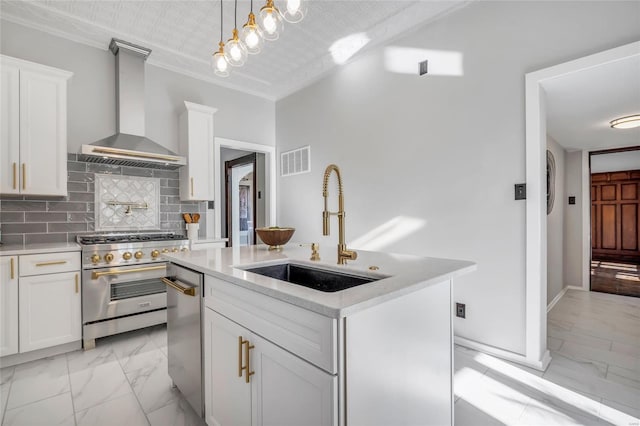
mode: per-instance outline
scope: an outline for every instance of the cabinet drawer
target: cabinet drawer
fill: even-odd
[[[337,374],[337,320],[319,314],[250,290],[238,286],[210,276],[205,276],[205,303],[207,307],[212,309],[268,340],[295,354],[313,364],[330,373]]]
[[[28,276],[63,272],[78,271],[81,269],[81,260],[79,252],[63,252],[61,253],[51,253],[19,256],[19,270],[20,276]]]

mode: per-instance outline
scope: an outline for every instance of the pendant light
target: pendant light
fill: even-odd
[[[248,21],[244,24],[241,36],[241,39],[244,43],[246,47],[249,54],[258,54],[261,50],[264,42],[261,30],[256,23],[256,19],[253,13],[253,0],[251,0],[251,10],[248,16]]]
[[[234,23],[234,28],[232,34],[232,38],[227,41],[226,47],[225,56],[229,64],[236,67],[244,66],[248,55],[247,49],[242,41],[239,39],[237,27],[237,0],[235,0]]]
[[[225,77],[229,76],[229,70],[228,72],[229,65],[225,56],[224,44],[223,39],[223,1],[221,0],[220,3],[221,16],[220,21],[220,36],[219,49],[212,57],[212,66],[216,75],[220,77]]]
[[[263,32],[263,36],[265,40],[273,41],[278,39],[279,35],[283,29],[283,25],[282,18],[279,11],[274,4],[274,0],[267,0],[266,4],[261,9],[259,13],[258,23]]]
[[[307,0],[286,0],[286,3],[282,15],[285,20],[290,23],[297,23],[301,21],[304,17],[306,13]]]

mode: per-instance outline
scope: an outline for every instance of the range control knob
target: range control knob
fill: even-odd
[[[151,253],[151,257],[153,258],[157,258],[160,254],[161,253],[157,250],[153,250]]]
[[[122,256],[124,260],[129,260],[133,257],[132,256],[131,252],[124,252]]]
[[[114,259],[114,255],[112,253],[108,253],[104,255],[104,258],[105,262],[109,263],[113,261]]]
[[[162,253],[168,253],[169,251],[169,249],[165,248],[163,250],[162,248]]]
[[[141,251],[136,251],[134,255],[135,258],[139,260],[140,259],[143,257],[143,252]]]
[[[183,252],[189,251],[188,250],[188,248],[186,247],[184,247],[180,250]]]
[[[179,249],[177,248],[173,248],[172,252],[174,252],[174,253],[179,251]]]
[[[92,263],[97,264],[100,260],[101,259],[100,255],[96,254],[93,254],[91,257],[91,259]]]

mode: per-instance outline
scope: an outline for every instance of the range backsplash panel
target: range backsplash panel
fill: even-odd
[[[105,174],[95,174],[95,203],[96,209],[95,230],[102,232],[112,232],[132,230],[139,231],[149,231],[161,229],[160,218],[160,179],[156,178]]]
[[[108,174],[116,176],[135,176],[159,179],[159,212],[160,228],[165,231],[171,231],[185,235],[185,224],[181,213],[201,213],[200,238],[204,238],[206,202],[181,202],[179,198],[179,172],[175,170],[164,170],[80,162],[74,152],[68,155],[68,197],[0,196],[0,224],[2,232],[2,243],[9,244],[63,242],[76,242],[76,235],[100,232],[95,230],[95,174]]]

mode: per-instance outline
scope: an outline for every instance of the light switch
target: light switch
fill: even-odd
[[[524,184],[515,184],[515,200],[525,200],[526,198],[526,184],[522,183]]]

